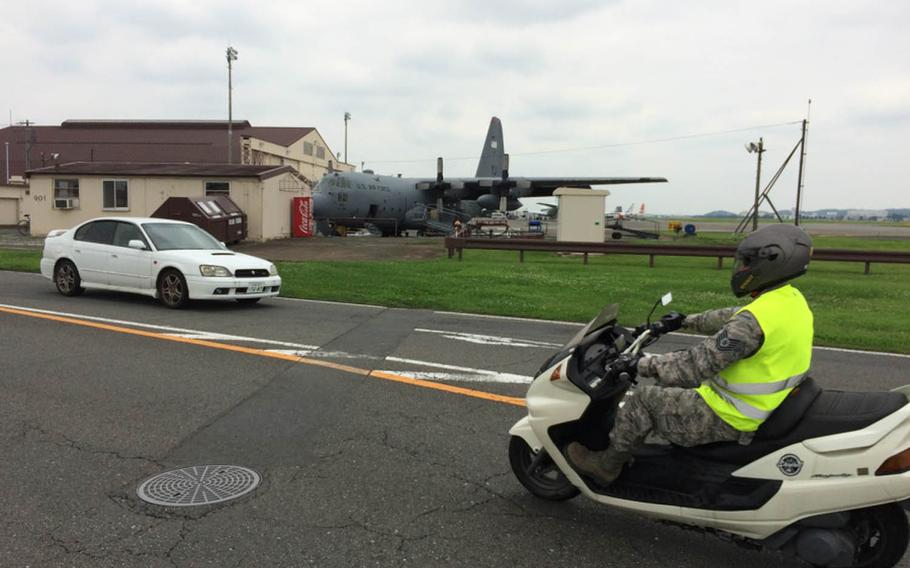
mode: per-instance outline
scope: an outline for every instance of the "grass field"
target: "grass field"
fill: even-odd
[[[910,240],[901,238],[857,237],[826,235],[817,235],[812,237],[814,249],[843,249],[889,251],[910,251]],[[736,235],[724,232],[702,232],[693,237],[679,237],[674,239],[667,233],[663,231],[660,244],[707,245],[736,245],[748,235]]]
[[[654,269],[647,267],[647,256],[591,257],[587,267],[578,256],[559,256],[549,253],[525,253],[526,263],[517,263],[517,252],[469,251],[462,262],[445,258],[426,261],[402,261],[336,262],[320,261],[279,263],[285,296],[413,308],[419,308],[585,322],[606,303],[622,303],[621,322],[630,326],[641,322],[657,298],[668,290],[674,293],[673,309],[686,313],[737,304],[729,289],[730,269],[717,270],[715,259],[658,257]],[[910,266],[873,264],[871,274],[864,276],[862,263],[814,262],[809,274],[796,281],[815,313],[816,344],[862,349],[910,353],[910,327],[906,316],[910,302]],[[0,269],[38,271],[39,251],[0,251]]]

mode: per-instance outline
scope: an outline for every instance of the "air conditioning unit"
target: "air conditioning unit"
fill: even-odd
[[[56,198],[54,201],[54,207],[57,209],[73,209],[79,207],[79,198]]]

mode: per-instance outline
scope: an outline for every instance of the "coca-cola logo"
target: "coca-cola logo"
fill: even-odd
[[[312,236],[312,226],[311,203],[311,198],[301,198],[296,200],[297,202],[298,221],[297,226],[297,230],[304,236]]]

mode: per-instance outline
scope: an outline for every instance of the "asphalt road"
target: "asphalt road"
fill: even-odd
[[[538,365],[577,330],[577,325],[280,299],[268,300],[254,306],[211,303],[171,312],[145,297],[96,292],[64,299],[39,275],[0,272],[0,456],[0,566],[567,566],[680,567],[800,565],[774,555],[742,550],[719,540],[599,506],[582,498],[555,505],[532,498],[511,475],[506,452],[509,428],[524,412],[503,397],[521,397]],[[233,463],[261,473],[263,484],[251,494],[225,504],[191,508],[164,508],[139,501],[135,489],[148,477],[177,467]],[[820,350],[814,354],[815,375],[824,386],[867,390],[888,389],[910,381],[910,357]],[[463,388],[455,393],[401,381],[405,376]],[[659,346],[670,350],[692,342],[692,338],[670,335]]]

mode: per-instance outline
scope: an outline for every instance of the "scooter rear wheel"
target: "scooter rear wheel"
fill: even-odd
[[[578,495],[580,491],[574,486],[568,480],[549,457],[545,456],[536,466],[531,468],[537,454],[520,436],[512,436],[509,445],[509,459],[513,472],[523,486],[538,498],[554,501],[562,501],[570,499]]]
[[[890,568],[896,565],[903,557],[910,541],[910,528],[906,514],[901,506],[896,503],[882,505],[860,510],[854,511],[852,524],[854,530],[860,538],[854,568]]]

